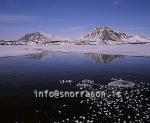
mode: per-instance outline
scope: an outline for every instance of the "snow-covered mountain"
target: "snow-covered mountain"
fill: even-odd
[[[28,44],[46,44],[44,45],[51,44],[56,44],[57,42],[57,44],[61,42],[62,43],[69,41],[68,40],[68,39],[57,37],[53,35],[49,35],[45,33],[41,32],[34,32],[32,33],[28,33],[24,35],[26,36],[24,36],[18,40],[18,42],[22,42]]]
[[[142,36],[136,35],[131,35],[133,36],[128,36],[128,38],[126,40],[127,42],[132,43],[144,43],[149,42],[150,44],[150,39],[146,38]]]
[[[43,41],[47,42],[54,39],[54,35],[48,35],[42,32],[32,32],[34,33],[30,33],[24,34],[26,35],[22,37],[18,40],[21,41]]]
[[[56,45],[63,44],[63,45],[67,44],[74,45],[74,44],[81,45],[92,45],[115,44],[127,44],[125,43],[135,44],[150,43],[150,39],[142,37],[143,36],[135,35],[127,35],[127,34],[120,31],[105,27],[100,27],[102,28],[96,28],[91,32],[86,35],[81,37],[80,39],[73,41],[72,41],[69,39],[58,37],[53,35],[49,35],[40,31],[38,32],[28,33],[26,34],[18,40],[12,41],[0,41],[0,45],[38,45]]]
[[[150,42],[150,40],[147,39],[141,36],[136,35],[130,36],[120,31],[111,29],[112,28],[102,27],[100,28],[95,28],[94,31],[91,32],[84,36],[82,36],[78,41],[77,39],[77,43],[82,44],[96,44],[94,45],[99,44],[117,44],[132,43],[141,43]]]

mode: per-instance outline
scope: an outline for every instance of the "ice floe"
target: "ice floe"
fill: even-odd
[[[112,82],[108,83],[108,86],[112,86],[125,87],[134,87],[135,83],[133,83],[133,82],[120,79],[119,80],[115,80]]]

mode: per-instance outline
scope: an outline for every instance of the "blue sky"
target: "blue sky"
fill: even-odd
[[[63,37],[76,38],[81,36],[92,30],[93,28],[97,27],[101,27],[105,26],[114,28],[120,30],[129,34],[139,34],[150,38],[150,0],[0,0],[0,39],[10,40],[11,39],[17,39],[24,35],[25,33],[30,32],[41,31],[45,32],[49,34],[54,34]]]

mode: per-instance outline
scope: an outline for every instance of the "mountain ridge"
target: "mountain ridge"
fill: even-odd
[[[125,33],[118,30],[107,27],[97,27],[99,28],[94,28],[94,30],[88,33],[80,38],[76,40],[71,41],[70,39],[64,38],[59,37],[51,34],[47,34],[41,31],[34,32],[28,33],[27,32],[24,36],[17,40],[13,41],[0,41],[0,45],[34,45],[38,44],[40,45],[61,44],[69,44],[86,45],[99,45],[103,44],[107,45],[112,44],[124,44],[129,43],[131,44],[150,43],[150,39],[148,39],[142,36],[136,35],[128,35]]]

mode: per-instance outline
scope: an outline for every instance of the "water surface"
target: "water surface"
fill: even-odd
[[[18,121],[30,122],[28,121],[37,122],[40,120],[44,122],[49,120],[54,121],[59,115],[52,109],[48,109],[53,112],[50,112],[49,117],[46,117],[41,114],[35,115],[35,112],[39,112],[39,108],[44,109],[40,112],[46,111],[49,104],[50,108],[59,106],[64,104],[57,104],[57,101],[49,100],[43,101],[35,99],[33,92],[36,89],[42,90],[43,89],[52,89],[50,90],[59,89],[63,89],[65,90],[74,88],[74,86],[70,87],[66,86],[60,86],[60,80],[73,80],[75,84],[85,79],[93,80],[99,84],[106,85],[110,82],[112,78],[119,78],[137,83],[143,82],[148,84],[150,81],[150,58],[142,57],[134,57],[115,55],[110,55],[90,53],[88,54],[71,53],[53,52],[49,52],[45,51],[37,54],[31,54],[24,56],[8,57],[4,58],[0,58],[0,99],[1,107],[0,105],[1,111],[0,115],[5,115],[6,119],[10,118],[13,122]],[[82,105],[78,105],[78,101],[73,100],[69,102],[72,104],[72,108],[66,110],[65,107],[66,112],[75,112],[78,117],[83,112],[87,111],[88,108]],[[82,110],[78,111],[75,106],[79,106]],[[57,119],[63,119],[61,116]],[[61,102],[65,102],[64,100]]]

